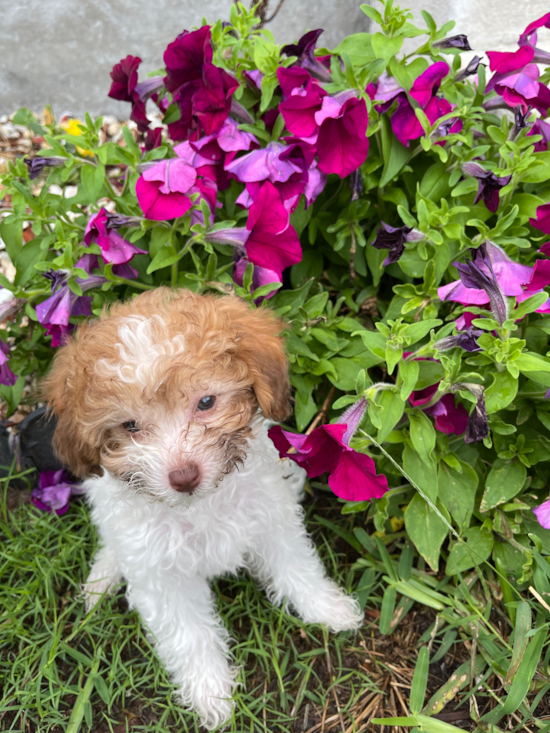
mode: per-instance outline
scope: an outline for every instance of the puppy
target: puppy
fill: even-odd
[[[217,614],[209,580],[246,567],[275,604],[288,603],[304,621],[323,624],[335,631],[357,628],[363,619],[357,603],[330,580],[305,529],[299,501],[306,473],[291,460],[281,460],[266,433],[270,421],[281,421],[290,414],[289,369],[279,334],[283,326],[268,309],[253,310],[237,297],[200,296],[189,291],[159,288],[112,307],[110,313],[80,326],[74,338],[57,352],[51,372],[44,382],[44,393],[57,420],[54,445],[59,457],[75,475],[86,478],[84,484],[101,545],[84,588],[89,608],[125,578],[130,606],[137,609],[179,691],[180,702],[198,713],[205,728],[213,729],[230,719],[237,671],[228,661],[228,635]]]

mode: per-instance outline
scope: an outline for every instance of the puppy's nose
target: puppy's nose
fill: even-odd
[[[193,493],[200,482],[200,471],[198,466],[194,464],[188,464],[179,469],[170,471],[168,475],[169,482],[172,488],[181,493]]]

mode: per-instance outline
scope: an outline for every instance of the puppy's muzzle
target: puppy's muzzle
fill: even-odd
[[[168,479],[171,487],[178,492],[190,494],[194,492],[200,482],[201,476],[199,467],[195,464],[188,464],[180,468],[169,472]]]

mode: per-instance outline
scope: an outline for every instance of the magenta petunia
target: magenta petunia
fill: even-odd
[[[70,496],[79,495],[85,492],[81,484],[71,480],[69,474],[63,469],[56,471],[44,471],[40,472],[39,485],[31,494],[31,500],[36,507],[42,510],[59,515],[65,514],[68,509]]]
[[[288,212],[284,206],[279,193],[270,181],[266,181],[261,188],[257,199],[250,208],[246,228],[249,234],[246,244],[246,252],[248,257],[253,264],[281,273],[284,269],[301,261],[302,257],[302,250],[298,236],[294,228],[290,225]]]
[[[12,386],[16,383],[18,376],[12,371],[8,365],[10,350],[9,344],[0,339],[0,384]]]
[[[277,70],[277,78],[283,94],[285,98],[290,96],[294,90],[302,90],[311,82],[312,78],[307,70],[299,67],[293,67],[289,68],[279,67]],[[321,87],[317,85],[316,89],[323,91]]]
[[[487,56],[489,59],[490,69],[497,74],[505,74],[512,73],[521,69],[532,62],[534,54],[534,50],[528,46],[524,46],[513,52],[498,52],[488,51]]]
[[[543,27],[550,28],[550,13],[547,13],[540,18],[530,23],[519,37],[519,45],[522,46],[529,44],[533,35],[539,28]]]
[[[323,101],[327,96],[325,91],[310,78],[304,87],[295,87],[284,101],[279,104],[279,110],[285,122],[286,127],[292,134],[302,138],[308,138],[316,133],[318,126],[315,116],[322,108]]]
[[[330,57],[319,58],[314,55],[315,46],[319,37],[323,32],[322,28],[307,32],[297,43],[284,46],[281,51],[288,56],[296,56],[297,60],[295,64],[308,70],[315,76],[321,80],[327,82],[331,82],[330,65]],[[328,65],[325,65],[324,61],[328,61]]]
[[[364,99],[349,98],[340,107],[334,98],[325,97],[320,111],[316,113],[315,117],[320,127],[317,140],[318,160],[318,169],[326,174],[334,173],[343,178],[358,169],[366,160],[369,147],[369,141],[366,135],[368,124],[368,113]]]
[[[534,227],[540,230],[545,234],[550,235],[550,203],[537,207],[536,212],[536,217],[529,220],[530,224]]]
[[[429,67],[415,81],[410,93],[411,97],[419,103],[431,125],[439,119],[452,111],[453,107],[446,99],[439,97],[437,93],[442,80],[449,73],[449,66],[444,62],[437,62]],[[404,93],[397,95],[398,107],[391,119],[392,129],[398,140],[404,145],[408,147],[411,141],[423,136],[424,131],[411,104]],[[444,131],[444,135],[459,132],[462,128],[462,121],[458,119],[450,123]],[[386,105],[391,105],[391,100]]]
[[[124,264],[130,261],[135,254],[146,254],[146,251],[140,249],[122,237],[115,228],[109,226],[110,222],[110,214],[102,207],[99,212],[91,216],[87,224],[84,236],[84,242],[89,245],[96,242],[101,248],[104,261],[116,265]]]
[[[535,152],[544,152],[548,151],[548,146],[550,142],[550,124],[541,119],[537,119],[528,132],[527,136],[541,135],[543,139],[540,141],[534,144],[534,148]]]
[[[550,498],[548,500],[534,508],[533,511],[539,523],[542,527],[546,529],[550,529]]]
[[[192,100],[194,114],[200,123],[205,133],[209,135],[218,130],[227,118],[231,108],[231,97],[239,85],[237,80],[230,76],[226,71],[208,63],[203,66],[202,85],[195,93]]]
[[[347,423],[334,423],[317,428],[309,435],[299,435],[285,431],[279,426],[271,427],[269,434],[281,456],[291,458],[306,470],[308,477],[312,478],[328,471],[329,475],[328,483],[333,492],[341,498],[350,501],[363,501],[382,497],[388,489],[387,478],[383,475],[377,474],[374,462],[369,456],[357,452],[348,445],[350,437]],[[291,448],[295,451],[290,453]]]
[[[108,96],[121,101],[131,102],[132,106],[131,119],[138,125],[138,129],[142,132],[148,131],[149,123],[145,110],[146,99],[140,95],[140,91],[138,87],[138,69],[141,62],[141,58],[129,55],[113,67],[111,72],[112,84]]]
[[[419,391],[414,392],[409,396],[409,401],[412,406],[420,408],[427,414],[434,418],[436,429],[440,432],[447,434],[453,434],[460,435],[465,432],[468,424],[468,413],[463,405],[456,405],[454,395],[450,394],[445,394],[433,405],[426,407],[424,406],[431,401],[438,388],[438,383]]]
[[[252,291],[268,284],[280,282],[281,278],[280,274],[272,270],[255,265],[254,267],[252,281]],[[234,265],[233,279],[236,284],[242,287],[244,275],[247,267],[250,262],[245,256],[238,258]],[[269,298],[275,295],[278,290],[274,290],[258,299],[257,303]]]
[[[166,67],[165,85],[169,92],[175,92],[185,84],[202,79],[202,69],[204,64],[212,61],[213,53],[211,43],[211,37],[210,26],[206,25],[193,32],[185,31],[169,44],[164,54],[164,60]]]
[[[159,161],[151,167],[145,170],[136,183],[136,193],[139,204],[146,218],[158,221],[168,220],[182,216],[193,206],[189,196],[197,178],[196,170],[190,165],[180,158]]]

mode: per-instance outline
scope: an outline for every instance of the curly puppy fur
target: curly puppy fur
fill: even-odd
[[[228,636],[215,610],[209,579],[247,567],[275,604],[288,602],[304,621],[324,624],[336,631],[359,627],[362,617],[357,603],[330,581],[305,530],[299,501],[306,474],[292,461],[281,461],[267,434],[268,421],[280,421],[289,415],[290,393],[287,361],[280,336],[282,325],[268,309],[253,310],[236,297],[200,296],[189,291],[160,288],[113,307],[99,319],[80,326],[74,339],[59,350],[42,390],[58,422],[54,442],[59,457],[84,483],[102,543],[84,589],[89,608],[125,578],[129,603],[138,610],[162,660],[177,686],[181,703],[197,712],[206,728],[214,728],[230,720],[236,671],[229,663]]]

